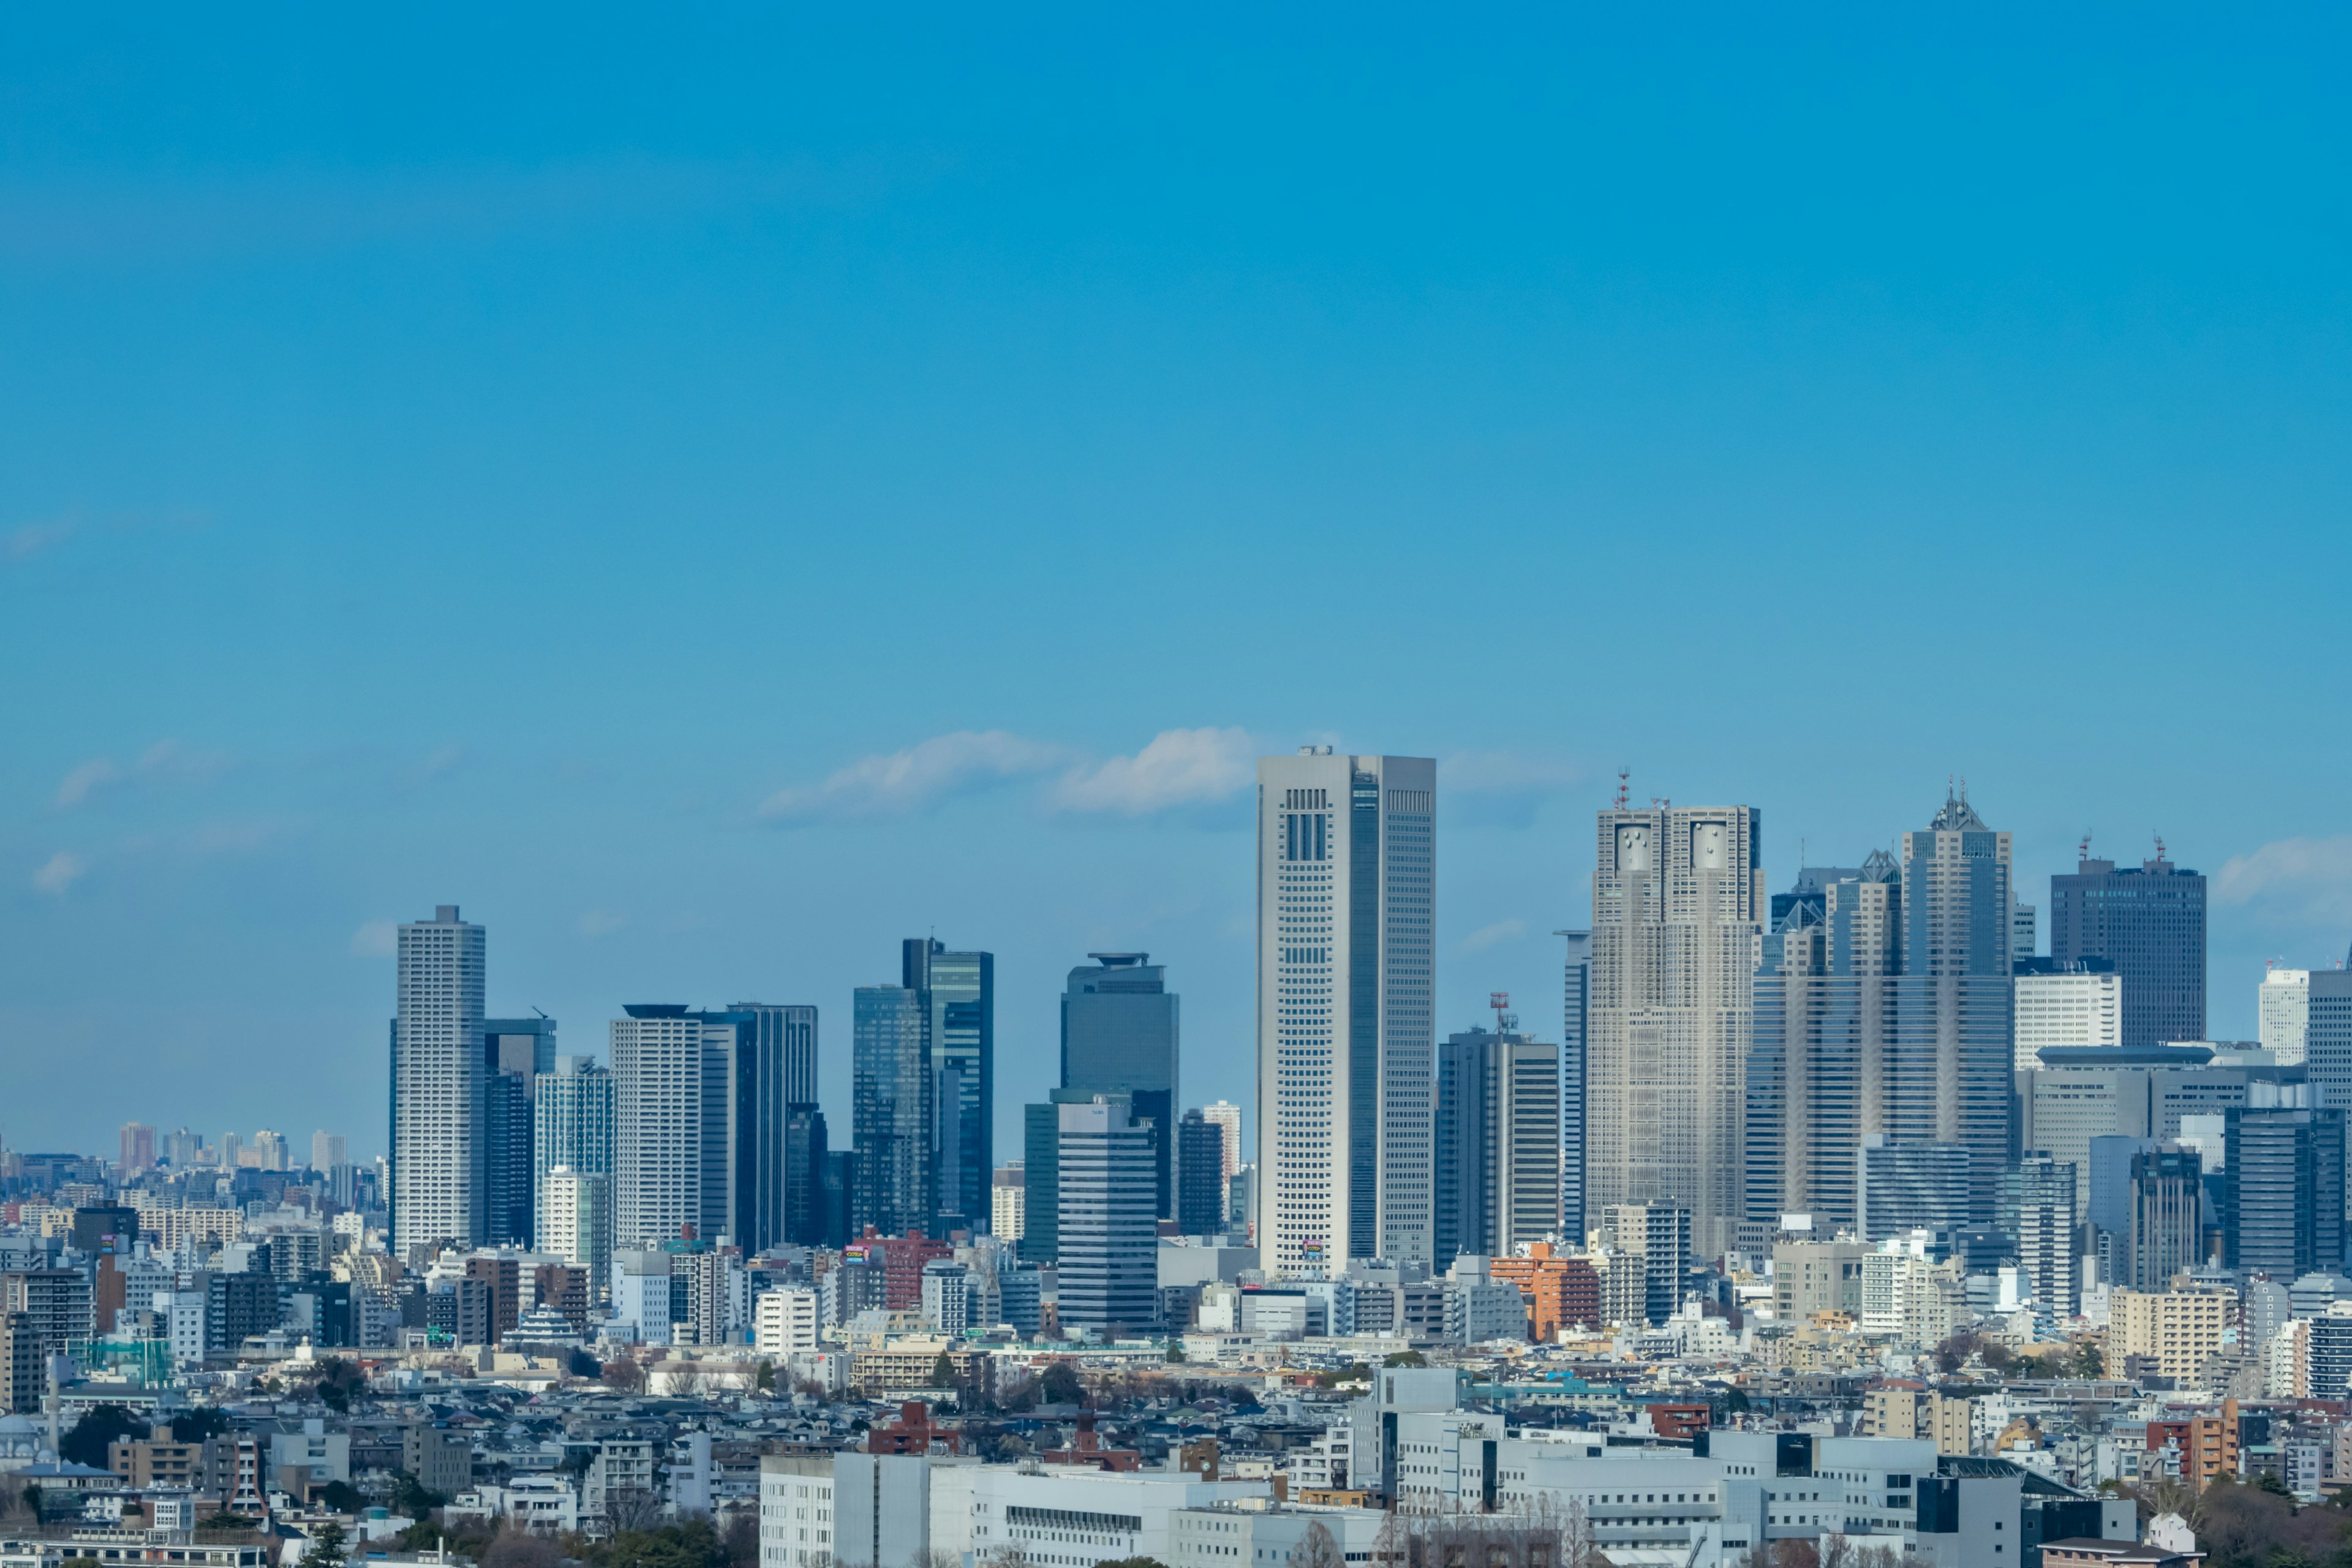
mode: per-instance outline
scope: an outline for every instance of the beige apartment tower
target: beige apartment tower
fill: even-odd
[[[1666,1203],[1690,1208],[1694,1244],[1705,1257],[1734,1246],[1742,1206],[1744,1062],[1750,1033],[1754,957],[1767,907],[1760,862],[1760,813],[1750,807],[1620,806],[1600,812],[1593,903],[1586,1116],[1588,1213],[1617,1205]]]

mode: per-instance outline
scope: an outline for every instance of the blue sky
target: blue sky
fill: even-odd
[[[2214,884],[2211,1031],[2245,1037],[2264,959],[2324,965],[2352,943],[2352,831],[2343,809],[2347,368],[2342,13],[1686,8],[1668,16],[1229,9],[1149,16],[912,9],[858,18],[451,7],[361,18],[291,8],[11,16],[0,91],[0,1131],[13,1147],[110,1148],[119,1123],[340,1131],[381,1147],[386,923],[452,900],[488,925],[493,1009],[546,1008],[583,1050],[625,1001],[812,1000],[824,1008],[826,1100],[845,1110],[850,987],[893,977],[897,940],[927,931],[999,953],[1000,1140],[1054,1069],[1055,992],[1089,948],[1148,948],[1184,994],[1188,1099],[1246,1098],[1251,1054],[1249,755],[1307,742],[1439,757],[1442,1017],[1464,1027],[1499,988],[1546,1034],[1558,1027],[1557,929],[1587,921],[1592,813],[1627,765],[1635,795],[1759,805],[1774,885],[1918,826],[1960,774],[2039,903],[2081,834],[2131,861],[2157,833]]]

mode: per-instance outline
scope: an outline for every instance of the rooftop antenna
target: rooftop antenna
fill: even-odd
[[[1510,1001],[1508,992],[1490,992],[1489,1006],[1496,1013],[1496,1035],[1506,1034],[1514,1030],[1518,1020],[1508,1011]]]
[[[2166,847],[2160,831],[2153,833],[2156,850],[2155,860],[2159,863],[2166,860]]]
[[[1628,804],[1628,789],[1629,769],[1622,765],[1618,772],[1618,784],[1614,800],[1614,809],[1621,811],[1627,809]]]
[[[2093,836],[2091,830],[2086,829],[2082,836],[2078,847],[2078,859],[2086,863],[2090,857],[2090,848]]]

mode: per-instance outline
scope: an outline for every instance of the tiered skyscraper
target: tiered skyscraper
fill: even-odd
[[[1429,1177],[1433,1152],[1434,835],[1435,762],[1423,758],[1333,755],[1329,747],[1304,747],[1297,754],[1258,760],[1258,999],[1257,1237],[1267,1271],[1277,1276],[1333,1276],[1353,1257],[1431,1262],[1433,1253],[1433,1211]]]
[[[1088,955],[1095,963],[1071,970],[1061,1003],[1061,1088],[1086,1092],[1124,1092],[1129,1096],[1135,1120],[1151,1123],[1158,1218],[1176,1218],[1173,1179],[1179,1082],[1179,997],[1166,989],[1164,966],[1150,964],[1145,952],[1095,952]]]
[[[1811,1213],[1816,1223],[1855,1224],[1859,1152],[1874,1136],[1894,1165],[1915,1145],[1965,1151],[1970,1221],[1990,1224],[2010,1146],[2012,1050],[2010,837],[1989,829],[1962,796],[1950,795],[1928,828],[1902,835],[1902,860],[1874,850],[1861,868],[1826,883],[1820,900],[1796,900],[1761,945],[1748,1071],[1749,1217],[1769,1226],[1780,1214]]]
[[[394,1246],[396,1250],[443,1239],[470,1247],[482,1242],[486,1229],[487,1172],[483,1131],[487,1105],[484,1052],[485,929],[461,921],[457,905],[437,906],[434,921],[404,923],[397,930],[396,1014],[393,1023]]]
[[[1754,946],[1767,903],[1760,874],[1760,814],[1751,807],[1619,806],[1599,814],[1587,1052],[1587,1214],[1633,1203],[1688,1206],[1696,1245],[1710,1257],[1733,1245],[1741,1214],[1742,1068],[1748,1042]]]

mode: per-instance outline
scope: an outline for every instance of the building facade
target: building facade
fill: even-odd
[[[1334,755],[1328,746],[1258,760],[1257,817],[1258,889],[1256,1237],[1270,1276],[1337,1278],[1351,1257],[1430,1262],[1433,1253],[1433,1207],[1428,1177],[1433,1154],[1435,762],[1423,758]]]
[[[2159,839],[2157,855],[2136,868],[2118,868],[2115,861],[2082,857],[2076,873],[2052,877],[2050,957],[2061,964],[2092,956],[2112,961],[2122,984],[2123,1045],[2139,1047],[2206,1038],[2206,879],[2198,872],[2176,867],[2165,858]]]
[[[1499,1033],[1481,1027],[1451,1036],[1440,1047],[1434,1144],[1434,1241],[1443,1263],[1465,1253],[1486,1258],[1507,1255],[1520,1245],[1559,1236],[1559,1048],[1507,1028]]]
[[[2040,1068],[2042,1047],[2081,1048],[2114,1047],[2122,1045],[2122,986],[2110,960],[2083,957],[2061,968],[2056,960],[2027,959],[2014,964],[2015,1011],[2014,1067],[2022,1071]]]
[[[1160,1218],[1176,1218],[1175,1162],[1179,1095],[1179,997],[1166,989],[1164,966],[1150,964],[1146,952],[1096,952],[1088,955],[1095,963],[1071,970],[1061,1003],[1061,1088],[1087,1092],[1120,1091],[1129,1095],[1136,1118],[1151,1124]]]
[[[1560,1121],[1559,1148],[1561,1234],[1570,1243],[1581,1243],[1587,1230],[1585,1205],[1587,1036],[1591,973],[1591,932],[1567,930],[1559,933],[1566,942],[1559,1086]]]
[[[1065,1328],[1141,1331],[1157,1320],[1157,1226],[1152,1144],[1149,1130],[1136,1122],[1123,1099],[1100,1095],[1087,1102],[1058,1105],[1057,1249],[1060,1321]]]
[[[434,921],[403,923],[396,939],[397,1000],[393,1029],[394,1165],[393,1245],[395,1251],[444,1239],[467,1247],[480,1244],[487,1227],[487,1166],[483,1131],[488,1107],[488,1086],[483,1057],[486,934],[483,927],[461,921],[457,905],[437,906]]]

